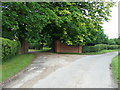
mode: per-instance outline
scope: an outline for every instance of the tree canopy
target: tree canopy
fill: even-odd
[[[39,39],[42,34],[41,35],[43,27],[45,27],[47,23],[50,19],[55,19],[56,15],[48,8],[46,7],[47,5],[47,3],[42,3],[26,2],[28,3],[24,2],[12,2],[8,3],[3,3],[4,8],[3,9],[3,37],[11,38],[12,39],[16,37],[20,40],[26,40],[28,41],[32,39]]]
[[[3,2],[2,7],[2,13],[3,19],[2,17],[3,29],[3,37],[6,37],[12,39],[16,38],[21,41],[23,41],[24,40],[29,42],[34,41],[45,42],[46,38],[48,37],[52,39],[53,40],[60,40],[65,43],[69,45],[84,45],[89,43],[93,43],[97,38],[97,33],[102,31],[102,27],[103,21],[109,21],[110,13],[111,12],[110,8],[114,6],[114,2]]]
[[[57,17],[58,15],[57,22],[51,22],[46,26],[47,30],[49,28],[48,34],[49,32],[51,36],[56,39],[59,39],[65,43],[67,43],[69,45],[85,45],[87,43],[92,43],[97,39],[97,35],[96,34],[100,31],[101,33],[102,29],[102,26],[100,25],[104,22],[102,21],[109,21],[110,12],[110,7],[111,7],[115,4],[111,2],[91,2],[93,3],[85,2],[80,2],[74,3],[66,2],[62,2],[60,3],[52,3],[52,8],[55,13],[56,13]]]

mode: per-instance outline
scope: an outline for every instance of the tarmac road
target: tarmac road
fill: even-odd
[[[29,74],[28,72],[28,78],[27,76],[26,80],[19,79],[17,81],[13,81],[9,84],[4,87],[9,88],[44,88],[118,88],[118,86],[115,82],[113,78],[112,71],[111,73],[110,65],[112,61],[112,58],[116,56],[119,53],[117,52],[111,52],[113,53],[109,53],[97,55],[91,55],[80,58],[78,58],[69,64],[65,64],[64,66],[57,69],[52,72],[49,71],[50,67],[47,71],[46,69],[45,73],[48,72],[50,73],[48,75],[44,74],[41,76],[42,72],[43,74],[42,70],[40,75],[40,72],[35,72],[38,74],[33,73]],[[62,62],[60,63],[64,63],[66,62]],[[54,66],[52,69],[55,68]],[[59,65],[60,64],[56,65],[59,66]],[[21,82],[19,81],[21,80]],[[44,76],[45,75],[47,76]]]

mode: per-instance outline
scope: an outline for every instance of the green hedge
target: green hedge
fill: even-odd
[[[0,38],[0,39],[2,42],[2,57],[1,57],[3,61],[4,61],[9,58],[17,54],[20,48],[20,43],[17,41],[10,40],[5,38]]]
[[[84,46],[82,50],[82,52],[95,52],[100,51],[100,50],[99,46]]]
[[[100,50],[105,50],[109,47],[108,46],[107,44],[97,44],[94,46],[98,46]]]
[[[120,48],[117,46],[119,45],[108,45],[107,48],[107,50],[116,49]]]
[[[112,45],[102,44],[98,44],[94,46],[84,46],[82,50],[83,53],[88,52],[97,52],[103,50],[109,50],[116,49],[120,49],[120,45]]]

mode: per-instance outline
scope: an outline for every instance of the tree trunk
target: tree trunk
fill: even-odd
[[[58,46],[56,46],[57,44],[57,40],[53,40],[52,45],[52,52],[56,52],[56,47]]]
[[[43,49],[44,44],[40,44],[40,48],[38,49]]]
[[[29,46],[28,41],[27,43],[24,39],[22,42],[21,40],[21,48],[20,52],[21,54],[25,54],[28,53]]]
[[[60,39],[59,37],[53,37],[52,40],[52,47],[51,51],[54,52],[56,52],[56,42],[61,40]]]

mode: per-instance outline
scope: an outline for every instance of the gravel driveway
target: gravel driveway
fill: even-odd
[[[116,88],[118,87],[116,83],[114,81],[110,68],[110,64],[112,60],[112,58],[118,54],[117,52],[114,52],[105,54],[97,55],[79,55],[61,54],[45,53],[41,53],[33,62],[33,63],[22,72],[18,75],[17,75],[16,79],[14,79],[10,82],[5,85],[4,87],[7,88]]]

